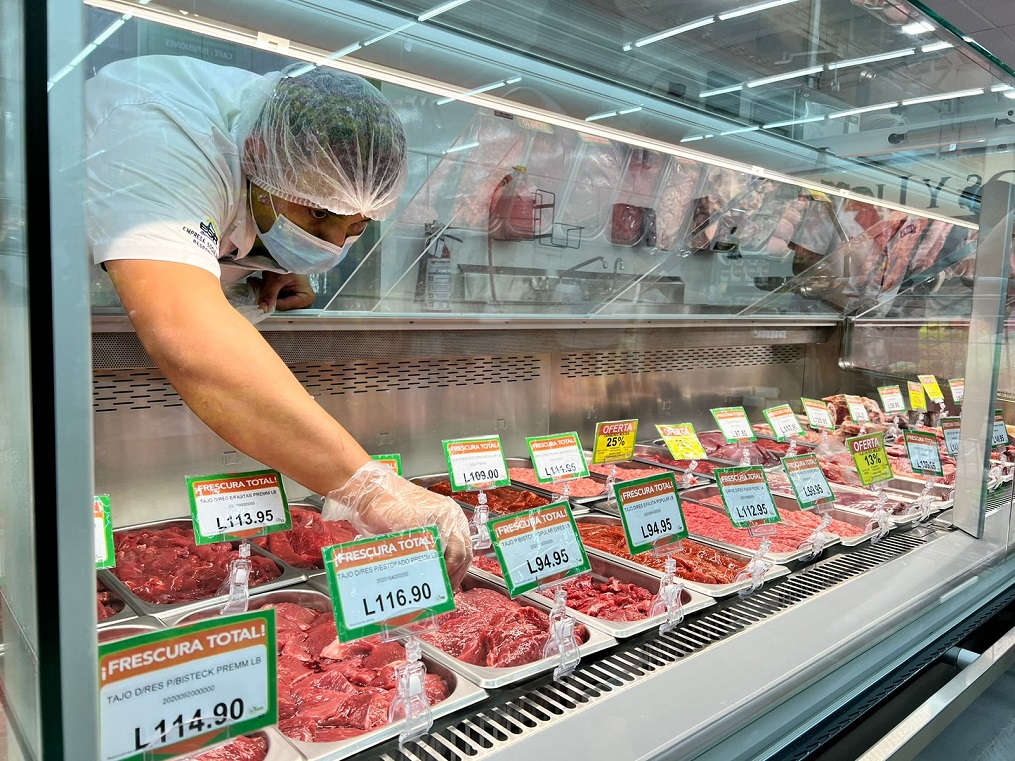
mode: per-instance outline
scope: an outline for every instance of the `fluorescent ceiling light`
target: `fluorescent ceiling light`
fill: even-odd
[[[739,91],[743,89],[743,85],[737,84],[738,85],[733,85],[702,92],[700,95],[701,98],[706,98]]]
[[[870,106],[856,108],[834,113],[828,115],[828,119],[834,119],[889,109],[898,106],[898,101],[893,102],[878,104]]]
[[[933,31],[935,27],[931,24],[925,21],[916,21],[904,25],[900,27],[900,31],[904,34],[915,35]]]
[[[1012,90],[1004,93],[1004,97],[1011,99],[1015,99],[1015,89]]]
[[[449,0],[449,1],[435,7],[419,15],[416,19],[420,22],[424,22],[447,11],[464,4],[471,0]]]
[[[634,42],[624,45],[623,49],[628,52],[633,48],[640,48],[653,43],[696,29],[712,24],[715,20],[715,16],[708,16],[639,39]]]
[[[1008,91],[1015,89],[1011,85],[1003,84],[997,84],[990,87],[990,92],[995,92],[993,93]]]
[[[810,75],[823,71],[824,66],[814,66],[808,68],[762,78],[748,82],[746,85],[749,89],[777,82]]]
[[[928,53],[946,49],[953,48],[953,44],[942,40],[924,45],[920,48],[921,52]]]
[[[769,1],[746,6],[719,14],[718,17],[721,21],[739,17],[796,2],[798,0],[767,0]]]
[[[826,117],[822,115],[823,116],[810,117],[765,124],[763,129],[768,129],[812,123],[820,121],[824,121]]]
[[[910,48],[902,49],[885,53],[844,60],[827,64],[828,70],[834,70],[853,66],[862,65],[903,57],[915,54],[916,49],[911,47]]]
[[[362,43],[363,47],[368,46],[387,38],[388,37],[406,30],[416,24],[415,20],[404,24],[398,27],[383,33],[367,40]]]
[[[715,137],[715,134],[711,133],[707,134],[704,134],[685,137],[680,140],[681,143],[691,142]]]
[[[985,90],[982,88],[973,89],[907,99],[902,101],[902,105],[906,106],[948,100],[973,96],[983,94]]]
[[[313,63],[306,63],[299,66],[288,71],[286,75],[287,78],[297,77],[302,75],[327,62],[334,61],[361,49],[363,46],[360,42],[356,42],[330,54]]]
[[[753,125],[753,126],[737,128],[721,132],[718,136],[727,136],[746,133],[760,130],[762,128],[758,125]]]
[[[444,156],[445,155],[457,152],[468,150],[479,146],[479,142],[475,141],[452,147],[447,149],[442,152]]]
[[[436,105],[444,105],[459,99],[490,91],[504,86],[519,83],[523,78],[519,76],[515,76],[507,79],[485,85],[462,93],[456,96],[442,98],[436,101]]]

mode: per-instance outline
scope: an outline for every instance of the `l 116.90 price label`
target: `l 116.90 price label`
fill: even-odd
[[[655,425],[658,432],[674,460],[701,460],[706,459],[707,455],[698,438],[693,425],[688,422],[674,425]]]
[[[437,529],[433,526],[366,538],[325,548],[323,552],[339,640],[345,642],[380,633],[385,630],[407,626],[422,619],[455,609],[454,600]]]
[[[184,627],[154,632],[99,645],[101,750],[101,761],[146,761],[152,758],[173,758],[277,723],[276,647],[274,610],[267,610],[227,617],[214,617]]]
[[[686,538],[688,533],[678,496],[676,482],[672,472],[648,477],[615,485],[614,489],[630,553],[634,555],[667,545]]]
[[[801,397],[801,401],[803,405],[805,413],[811,427],[821,430],[832,430],[836,427],[833,419],[826,403],[820,400]]]
[[[193,477],[186,477],[196,543],[200,545],[262,535],[291,528],[291,517],[280,474],[272,469],[252,472]]]
[[[957,417],[943,417],[940,421],[945,443],[947,453],[953,457],[958,454],[960,445],[961,418]]]
[[[442,441],[451,484],[453,491],[462,491],[468,489],[497,487],[509,485],[510,481],[499,435],[448,440]]]
[[[807,510],[823,503],[834,501],[834,494],[825,476],[820,467],[820,463],[816,455],[812,454],[784,458],[782,463],[801,508]]]
[[[93,497],[93,516],[95,559],[95,565],[97,569],[107,568],[115,566],[115,554],[113,542],[113,531],[110,500],[109,495],[98,495]]]
[[[894,477],[885,447],[883,433],[874,433],[856,437],[848,438],[845,443],[854,460],[861,483],[865,486],[889,480]]]
[[[634,454],[638,425],[638,419],[607,421],[597,423],[592,463],[597,464],[604,464],[631,460]]]
[[[937,435],[930,433],[908,430],[903,433],[912,469],[916,472],[929,473],[939,477],[943,475],[942,466],[938,444]]]
[[[733,526],[737,528],[748,528],[753,524],[768,524],[782,522],[761,466],[716,469],[715,474],[721,497]]]
[[[530,437],[526,439],[538,481],[542,483],[588,477],[589,471],[577,432],[572,432],[542,437]]]
[[[804,432],[795,414],[787,403],[785,404],[763,410],[764,415],[769,423],[776,439],[780,441],[797,436]]]
[[[755,441],[756,437],[744,408],[738,407],[715,408],[710,410],[712,415],[728,443],[735,443],[744,439]]]
[[[1009,438],[1002,411],[997,409],[995,412],[992,434],[992,447],[997,448],[1007,446],[1009,442]]]
[[[897,385],[886,386],[878,387],[878,392],[881,399],[884,412],[889,413],[906,412],[905,402],[902,395],[901,388]]]
[[[558,502],[542,507],[490,520],[487,525],[509,594],[513,597],[541,586],[589,571],[590,566],[568,503]]]

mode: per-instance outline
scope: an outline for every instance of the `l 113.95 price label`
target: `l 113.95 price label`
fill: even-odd
[[[894,477],[885,447],[883,433],[874,433],[846,439],[846,445],[856,465],[861,483],[865,486],[890,480]]]
[[[688,532],[677,493],[676,480],[671,472],[617,484],[614,488],[630,553],[634,555],[671,544],[687,537]]]
[[[470,489],[508,486],[510,481],[500,439],[497,435],[448,440],[442,442],[450,480],[454,492]]]
[[[735,443],[744,439],[755,441],[756,437],[744,407],[734,407],[717,408],[709,410],[728,443]]]
[[[905,402],[902,395],[901,388],[897,385],[886,386],[878,387],[878,392],[881,399],[884,412],[889,413],[906,412]]]
[[[437,529],[432,526],[357,540],[324,548],[323,552],[339,640],[346,642],[412,624],[428,617],[455,609],[455,605]]]
[[[992,447],[997,448],[1007,446],[1009,442],[1009,438],[1003,414],[1001,410],[996,410],[995,413],[992,434]]]
[[[656,429],[674,460],[701,460],[706,459],[707,455],[697,436],[693,425],[688,422],[674,425],[656,425]]]
[[[538,481],[542,483],[588,477],[589,471],[577,432],[570,432],[555,435],[540,437],[530,437],[526,439]]]
[[[798,419],[788,404],[785,404],[763,410],[763,414],[768,421],[777,440],[782,441],[797,436],[804,432]]]
[[[99,645],[101,761],[143,761],[192,753],[203,748],[277,723],[276,647],[274,610],[269,610],[204,620],[184,627],[154,632]]]
[[[761,466],[731,468],[717,469],[714,474],[716,478],[721,497],[733,526],[737,528],[748,528],[753,524],[768,524],[782,522]]]
[[[943,434],[947,453],[953,457],[958,454],[960,445],[961,418],[957,417],[945,417],[940,419],[940,422]]]
[[[200,545],[262,535],[291,528],[291,518],[280,474],[272,469],[245,473],[190,477],[186,478],[196,543]]]
[[[113,531],[110,499],[109,495],[95,495],[93,499],[93,523],[95,555],[95,569],[109,568],[115,566],[115,554],[113,542]]]
[[[596,428],[592,463],[597,464],[604,464],[631,460],[634,455],[635,445],[639,421],[635,419],[598,422]]]
[[[915,473],[929,473],[939,477],[943,475],[942,466],[938,444],[937,435],[930,433],[908,430],[903,433],[911,466]]]
[[[805,510],[810,509],[820,504],[834,500],[834,494],[825,476],[820,467],[820,463],[816,455],[811,454],[783,458],[782,463],[801,508]]]
[[[590,566],[568,503],[558,502],[546,506],[490,520],[487,525],[509,594],[513,597],[541,586],[589,571]]]

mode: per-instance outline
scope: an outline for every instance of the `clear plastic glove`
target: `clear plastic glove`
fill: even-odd
[[[328,520],[347,520],[359,531],[365,534],[376,535],[422,527],[436,525],[440,533],[449,576],[455,590],[460,584],[472,560],[472,550],[468,522],[462,509],[450,498],[426,490],[399,476],[386,465],[372,461],[360,467],[344,485],[328,494],[323,509],[323,519]]]

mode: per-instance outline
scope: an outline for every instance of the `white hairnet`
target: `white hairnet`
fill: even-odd
[[[372,219],[382,219],[391,214],[405,184],[406,148],[403,127],[394,109],[375,87],[358,76],[319,66],[296,76],[287,76],[285,71],[267,77],[271,88],[261,108],[252,110],[240,130],[247,139],[243,160],[243,170],[253,182],[281,199],[343,215],[361,214]]]

